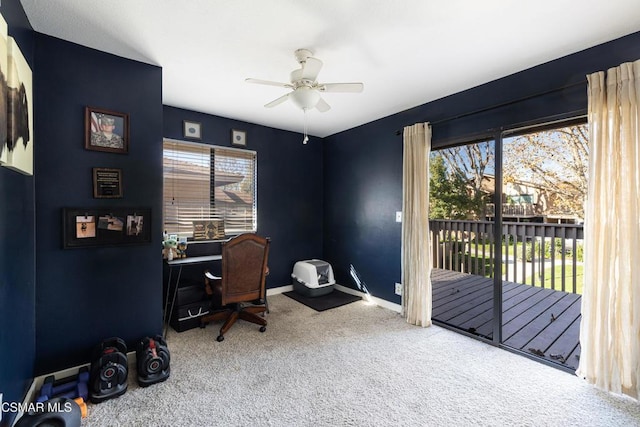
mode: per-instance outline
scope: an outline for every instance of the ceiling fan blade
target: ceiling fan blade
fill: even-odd
[[[323,99],[321,97],[316,105],[317,110],[321,112],[325,112],[331,109],[330,105]]]
[[[312,57],[308,57],[304,63],[303,62],[301,77],[302,79],[309,80],[313,82],[316,81],[318,75],[323,65],[322,61],[316,58]]]
[[[264,105],[264,107],[269,108],[275,107],[276,106],[284,102],[288,99],[289,95],[289,93],[286,94]]]
[[[355,93],[362,92],[364,88],[363,83],[326,83],[324,84],[319,84],[317,89],[323,92],[348,92]]]
[[[258,79],[248,78],[244,80],[249,83],[265,85],[281,87],[288,88],[293,88],[292,84],[287,83],[283,83],[271,81],[264,80]]]

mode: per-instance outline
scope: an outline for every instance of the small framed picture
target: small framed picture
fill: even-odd
[[[127,236],[138,236],[142,234],[144,226],[144,216],[135,213],[132,215],[127,215],[127,225],[126,232]]]
[[[193,221],[193,225],[194,229],[193,234],[193,240],[213,240],[224,239],[225,236],[224,223],[222,220],[203,220],[201,221]]]
[[[96,238],[96,226],[95,219],[93,215],[76,215],[76,232],[75,239]]]
[[[128,114],[90,107],[85,107],[85,149],[99,151],[125,154],[128,153],[129,143],[129,118]]]
[[[201,124],[197,122],[190,121],[184,120],[183,123],[183,130],[184,138],[200,140],[202,136],[201,135]]]
[[[246,146],[246,132],[244,131],[237,130],[233,129],[232,132],[232,145],[242,146]]]
[[[103,168],[93,168],[93,198],[123,198],[122,187],[122,173],[121,169]]]

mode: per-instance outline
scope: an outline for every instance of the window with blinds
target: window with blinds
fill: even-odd
[[[225,235],[235,235],[245,232],[253,232],[257,231],[256,192],[257,159],[254,151],[220,147],[174,140],[163,140],[163,151],[164,185],[163,190],[163,228],[166,233],[193,240],[197,225],[210,222],[223,225]]]

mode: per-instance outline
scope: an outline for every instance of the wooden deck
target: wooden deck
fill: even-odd
[[[580,295],[503,281],[502,293],[503,303],[502,336],[503,344],[527,352],[572,369],[577,368],[580,354],[579,336],[581,301]],[[453,326],[486,338],[492,338],[493,299],[493,279],[441,269],[432,269],[433,320]]]

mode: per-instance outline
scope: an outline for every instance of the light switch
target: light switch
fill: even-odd
[[[396,215],[395,219],[398,223],[402,222],[402,212],[400,211],[396,211]]]

